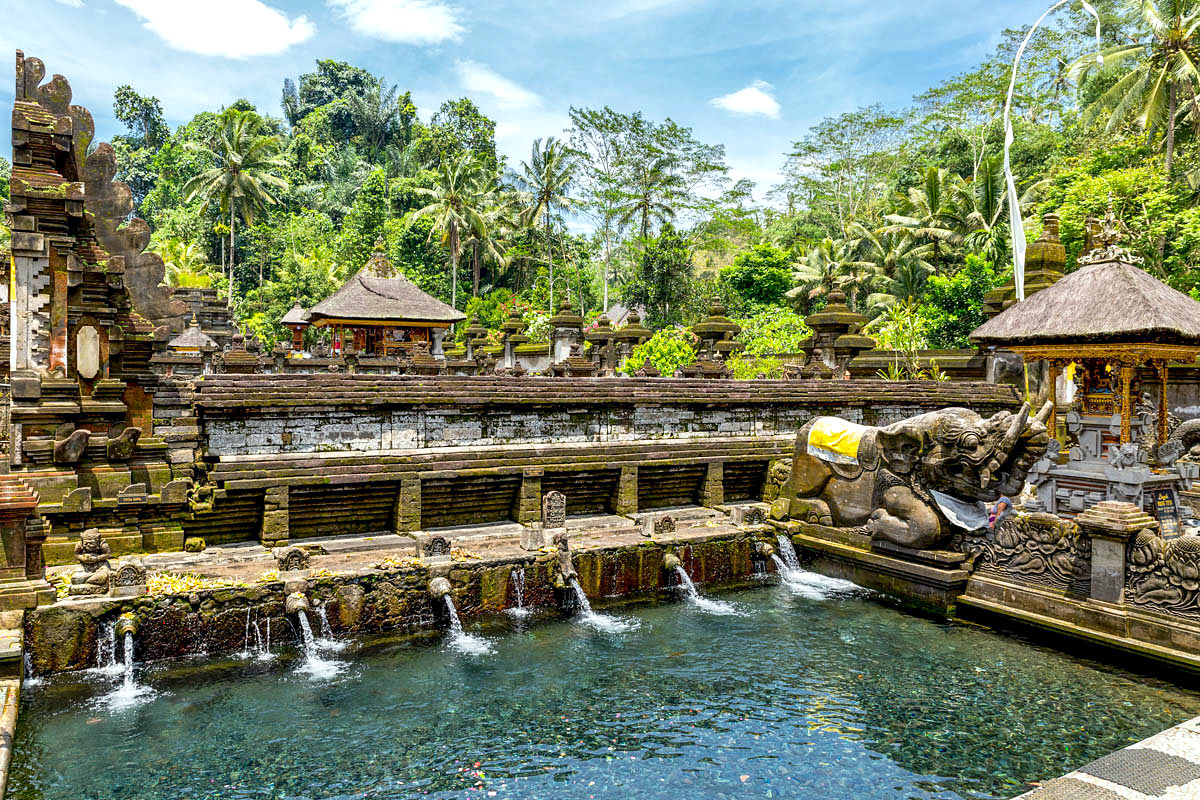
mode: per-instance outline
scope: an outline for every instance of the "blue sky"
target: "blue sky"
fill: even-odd
[[[113,89],[124,83],[159,98],[172,126],[241,97],[278,116],[282,80],[312,70],[315,58],[334,58],[362,66],[411,91],[425,119],[444,99],[469,95],[498,123],[498,146],[514,164],[527,157],[534,137],[562,134],[570,105],[642,110],[650,118],[670,117],[692,128],[702,141],[725,144],[734,178],[748,177],[758,182],[760,198],[774,181],[791,143],[822,118],[877,101],[899,109],[916,93],[976,64],[993,49],[1003,28],[1030,24],[1044,9],[1048,0],[732,0],[615,0],[571,3],[558,0],[304,0],[1,0],[0,48],[43,58],[50,73],[64,73],[75,89],[75,101],[92,110],[101,140],[119,131],[110,113]],[[0,80],[0,104],[12,102],[12,80]],[[10,130],[0,127],[0,152],[11,153]]]

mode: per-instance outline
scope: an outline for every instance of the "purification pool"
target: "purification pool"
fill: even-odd
[[[138,669],[137,679],[158,694],[117,710],[104,699],[119,677],[67,675],[38,685],[24,695],[8,796],[16,800],[298,800],[368,798],[804,798],[808,800],[1012,797],[1034,780],[1051,778],[1200,713],[1200,693],[973,627],[933,622],[816,578],[806,585],[764,587],[725,596],[737,614],[713,614],[686,602],[622,611],[627,624],[610,631],[557,616],[499,622],[466,630],[487,639],[491,652],[471,655],[447,642],[361,640],[324,656],[333,668],[312,670],[302,655],[284,652],[276,658],[152,665]]]

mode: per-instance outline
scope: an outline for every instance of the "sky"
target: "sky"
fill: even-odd
[[[570,106],[613,108],[688,125],[702,142],[725,145],[732,178],[755,180],[760,200],[775,182],[792,143],[823,118],[878,102],[893,110],[906,106],[914,95],[976,65],[994,49],[1004,28],[1029,25],[1045,10],[1048,0],[609,0],[605,2],[545,0],[1,0],[0,50],[22,49],[71,81],[75,101],[94,113],[99,141],[121,131],[111,112],[113,89],[123,84],[159,98],[171,126],[244,97],[277,117],[283,79],[312,71],[316,59],[343,60],[365,68],[411,92],[424,120],[446,99],[469,96],[497,123],[497,145],[514,166],[527,159],[534,138],[564,134]],[[0,126],[0,153],[11,157],[11,131]],[[0,80],[0,104],[12,103],[13,82]]]

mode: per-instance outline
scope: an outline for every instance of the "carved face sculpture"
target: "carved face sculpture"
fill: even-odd
[[[966,408],[950,408],[918,416],[879,430],[877,440],[881,456],[890,470],[901,475],[913,474],[923,485],[965,500],[992,502],[1002,495],[1018,496],[1034,463],[1045,454],[1049,439],[1045,423],[1050,410],[1049,403],[1037,417],[1029,418],[1027,403],[1015,414],[1003,411],[986,418]]]
[[[81,535],[81,548],[84,552],[95,553],[100,553],[102,550],[103,540],[98,530],[94,528],[83,531]]]

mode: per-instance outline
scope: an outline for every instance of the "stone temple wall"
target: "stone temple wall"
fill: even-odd
[[[880,381],[728,381],[664,379],[432,378],[343,375],[272,376],[208,376],[197,382],[194,403],[201,419],[200,436],[207,458],[219,460],[247,456],[382,452],[455,447],[488,447],[525,444],[629,443],[659,440],[792,435],[813,416],[828,414],[867,424],[884,424],[935,408],[964,404],[985,413],[1016,405],[1012,389],[982,384],[899,383]]]

